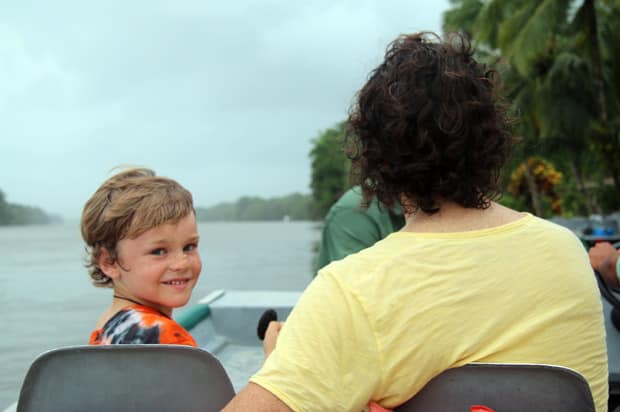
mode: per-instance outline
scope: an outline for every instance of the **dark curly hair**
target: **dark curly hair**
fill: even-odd
[[[442,41],[435,33],[424,32],[408,35],[401,35],[389,45],[383,62],[370,73],[369,80],[358,93],[349,114],[345,141],[347,154],[352,161],[351,177],[353,182],[361,185],[366,205],[374,196],[388,208],[399,200],[408,213],[419,211],[432,214],[439,211],[442,201],[452,201],[464,207],[486,209],[501,193],[498,181],[500,170],[510,154],[515,141],[511,131],[512,120],[507,113],[507,106],[497,93],[499,75],[474,60],[471,44],[460,35],[454,34]]]

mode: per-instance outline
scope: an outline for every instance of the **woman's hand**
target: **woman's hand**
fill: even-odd
[[[265,359],[266,360],[268,356],[272,353],[275,348],[277,339],[281,330],[284,325],[284,322],[271,321],[269,324],[265,333],[265,336],[263,344]]]
[[[620,254],[609,242],[599,242],[589,249],[589,256],[591,265],[594,270],[598,271],[609,284],[616,286],[620,286],[616,270],[616,264]]]

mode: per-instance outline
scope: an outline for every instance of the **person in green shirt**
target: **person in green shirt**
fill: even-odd
[[[355,186],[344,193],[338,201],[332,205],[325,219],[316,267],[317,271],[332,261],[341,259],[351,254],[371,246],[391,233],[398,230],[404,226],[405,220],[400,204],[396,203],[391,209],[381,205],[374,197],[366,209],[362,205],[363,198],[360,186]]]

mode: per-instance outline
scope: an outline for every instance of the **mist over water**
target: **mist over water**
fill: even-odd
[[[30,364],[39,353],[61,346],[86,344],[97,319],[111,299],[111,290],[93,287],[84,265],[85,253],[77,221],[60,225],[40,226],[0,227],[0,324],[5,332],[0,344],[0,411],[16,401],[21,383]],[[188,307],[214,289],[263,290],[303,290],[312,278],[316,244],[320,237],[319,224],[314,222],[229,222],[223,223],[199,223],[200,249],[203,265],[202,273]]]

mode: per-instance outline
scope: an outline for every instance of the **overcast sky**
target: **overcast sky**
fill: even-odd
[[[369,71],[380,62],[387,43],[401,33],[423,30],[440,31],[442,12],[448,8],[449,0],[331,0],[309,1],[278,0],[212,1],[204,0],[158,2],[153,0],[49,1],[4,0],[0,11],[0,187],[9,202],[37,206],[70,219],[79,217],[84,202],[117,164],[146,165],[161,175],[173,177],[193,192],[197,206],[208,206],[245,195],[268,197],[298,192],[309,193],[311,139],[344,118],[353,96],[363,83]]]

